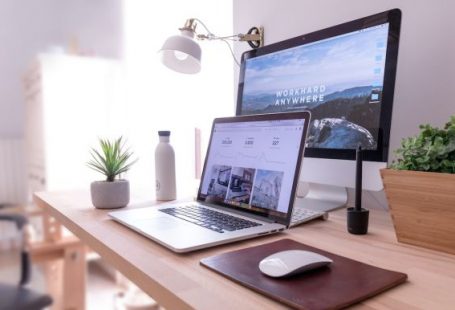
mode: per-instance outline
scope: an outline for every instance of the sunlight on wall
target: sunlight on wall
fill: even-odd
[[[124,114],[121,127],[125,128],[129,144],[140,159],[128,174],[131,184],[133,197],[138,192],[146,198],[154,196],[154,152],[158,139],[157,130],[171,130],[171,142],[176,153],[177,191],[179,198],[196,194],[194,166],[194,127],[201,127],[203,139],[202,152],[204,155],[211,124],[214,117],[235,115],[233,84],[234,62],[225,43],[216,41],[210,42],[199,41],[202,49],[202,71],[196,75],[187,75],[174,72],[163,66],[157,53],[168,36],[177,34],[187,18],[196,17],[202,20],[214,34],[223,35],[232,34],[232,1],[210,1],[206,0],[186,1],[170,0],[157,3],[152,1],[125,1],[125,54],[127,81],[127,108]],[[197,29],[202,32],[202,27]]]

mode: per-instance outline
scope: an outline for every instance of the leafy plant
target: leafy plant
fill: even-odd
[[[90,168],[103,174],[107,177],[107,181],[111,182],[114,181],[116,176],[129,170],[132,165],[138,160],[136,158],[133,162],[128,162],[133,154],[129,149],[125,149],[125,145],[121,137],[115,140],[111,141],[107,139],[98,139],[101,147],[101,153],[93,147],[91,151],[91,160],[87,164]]]
[[[442,129],[428,125],[420,125],[420,133],[416,136],[403,139],[401,144],[401,148],[395,151],[400,158],[392,164],[392,168],[402,170],[409,170],[435,172],[450,173],[455,173],[455,116],[454,114]]]

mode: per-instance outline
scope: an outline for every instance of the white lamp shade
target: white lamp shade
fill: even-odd
[[[187,31],[182,31],[182,35],[172,36],[167,39],[160,50],[162,61],[164,65],[173,70],[181,73],[192,74],[198,73],[201,69],[201,49],[198,43],[192,39],[192,33]]]

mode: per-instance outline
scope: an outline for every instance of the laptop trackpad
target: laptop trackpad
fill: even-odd
[[[210,236],[214,233],[207,229],[180,219],[167,216],[158,216],[147,219],[136,219],[134,222],[134,226],[146,234],[160,238],[160,239],[169,241],[172,239],[175,243],[178,239],[179,243],[183,241],[193,243],[195,238],[200,240],[204,240],[211,237]]]
[[[175,228],[176,220],[172,218],[170,218],[166,216],[157,216],[159,217],[155,217],[146,219],[135,219],[134,222],[134,226],[145,232],[149,232],[151,230],[155,231],[156,230],[160,230],[158,231],[173,229]]]

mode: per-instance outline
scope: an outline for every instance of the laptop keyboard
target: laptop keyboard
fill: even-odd
[[[224,231],[235,231],[248,228],[262,225],[262,224],[243,219],[196,205],[189,205],[182,207],[172,207],[158,210],[160,211],[195,224],[209,229],[219,233],[224,233]]]
[[[327,212],[319,211],[315,211],[298,207],[293,208],[293,213],[291,219],[290,227],[291,227],[304,223],[308,222],[317,218],[323,218],[324,220],[328,218],[328,214]]]

